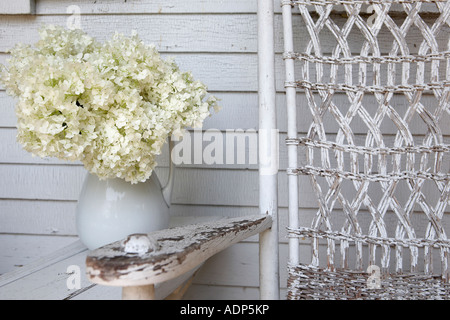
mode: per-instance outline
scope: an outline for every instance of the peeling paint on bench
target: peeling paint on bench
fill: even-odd
[[[151,233],[147,235],[151,240],[157,244],[156,248],[147,252],[128,253],[124,250],[126,243],[130,241],[130,238],[107,245],[93,251],[86,258],[86,269],[89,280],[95,283],[106,285],[127,287],[128,286],[142,286],[167,281],[184,273],[199,265],[211,256],[236,243],[270,228],[272,223],[270,216],[257,215],[237,218],[225,219],[212,222],[172,228]]]

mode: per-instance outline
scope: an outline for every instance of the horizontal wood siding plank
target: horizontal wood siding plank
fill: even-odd
[[[212,92],[216,97],[220,99],[219,103],[222,108],[218,113],[214,113],[209,117],[205,119],[203,126],[203,130],[214,129],[223,131],[232,129],[241,129],[245,130],[252,129],[258,130],[258,97],[256,92]],[[14,106],[16,102],[15,98],[7,95],[5,91],[0,91],[0,114],[2,114],[0,121],[0,128],[16,128],[16,119]],[[307,105],[306,95],[300,91],[297,95],[297,103],[299,111],[297,117],[299,132],[305,134],[313,122],[310,112],[300,112],[301,108]],[[276,95],[277,115],[277,128],[282,133],[287,132],[287,122],[285,118],[286,108],[285,94],[281,92]],[[426,133],[428,127],[419,115],[415,114],[409,124],[410,129],[413,133],[418,135]],[[401,115],[405,114],[409,104],[405,96],[401,95],[395,95],[390,102],[391,106]],[[367,134],[368,127],[364,122],[360,116],[356,115],[351,122],[352,129],[354,134]],[[386,115],[384,120],[381,124],[380,129],[383,134],[395,134],[398,129]],[[349,103],[347,96],[344,94],[335,94],[333,101],[341,110],[344,114]],[[337,121],[329,114],[324,117],[324,124],[328,132],[332,133],[337,131],[339,127]],[[450,121],[450,115],[443,115],[440,122],[443,135],[450,135],[450,126],[442,125]],[[437,101],[432,95],[424,95],[421,100],[424,105],[431,106],[437,106]],[[374,114],[376,108],[373,104],[373,99],[367,98],[366,102],[364,105],[370,114]],[[223,82],[232,82],[232,77],[238,77],[238,74],[230,75],[224,72],[224,77],[230,76],[229,81],[225,80]],[[214,75],[212,73],[205,75],[208,81],[213,81]]]
[[[239,93],[258,92],[257,73],[257,55],[253,53],[250,54],[242,53],[175,53],[173,54],[164,54],[164,57],[172,56],[182,71],[189,71],[193,74],[194,78],[200,80],[207,86],[209,91],[220,98],[222,94],[238,92]],[[285,93],[284,82],[284,63],[281,54],[276,54],[275,59],[276,81],[276,91],[280,93]],[[360,100],[364,107],[372,114],[375,112],[374,105],[378,104],[372,94],[367,94]],[[337,93],[333,98],[333,102],[339,108],[344,110],[348,109],[349,99],[345,94]],[[397,94],[393,99],[389,101],[394,107],[407,105],[408,101],[406,97],[402,94]],[[433,106],[437,105],[436,99],[430,94],[425,92],[421,101],[422,103],[431,102]],[[4,53],[0,55],[0,63],[8,65],[9,54]],[[367,71],[367,84],[371,84],[373,72],[370,67]],[[296,68],[296,79],[303,79],[300,68]],[[357,75],[356,71],[353,75],[353,83],[358,84]],[[299,104],[306,101],[305,97],[300,99],[298,106],[307,106],[307,104]],[[429,69],[426,69],[424,77],[429,79]],[[411,76],[409,83],[415,83],[415,76]],[[313,73],[315,67],[312,63],[310,67]],[[382,76],[381,82],[385,82],[387,78]],[[1,84],[0,89],[5,89]],[[11,105],[11,101],[6,103]],[[299,89],[298,92],[304,92]],[[443,72],[446,68],[442,68]]]
[[[77,236],[75,220],[77,201],[53,201],[31,200],[20,200],[0,200],[0,233],[17,234],[34,234],[68,236]],[[205,219],[211,217],[226,217],[232,218],[258,214],[259,210],[257,206],[230,206],[196,205],[198,204],[189,205],[173,204],[170,208],[169,213],[172,219],[178,219],[196,217],[199,219]],[[280,208],[279,213],[280,224],[282,225],[280,235],[280,242],[286,242],[286,236],[284,228],[287,224],[287,208]],[[245,241],[257,241],[257,237],[251,237]]]
[[[256,15],[193,15],[111,15],[107,16],[99,15],[87,15],[81,17],[81,28],[90,35],[101,41],[109,39],[116,31],[130,36],[132,30],[137,30],[142,40],[149,44],[154,43],[160,51],[180,52],[256,52],[257,41],[256,30]],[[0,30],[4,30],[1,36],[0,51],[5,52],[19,42],[30,44],[35,43],[38,39],[38,29],[43,24],[50,24],[66,26],[68,16],[52,15],[30,17],[24,16],[3,16],[0,22]]]
[[[257,19],[256,14],[206,14],[160,15],[156,14],[122,15],[81,15],[80,26],[85,32],[101,41],[108,39],[115,31],[129,35],[133,29],[137,31],[144,42],[155,44],[159,50],[167,52],[234,52],[257,53]],[[2,16],[0,23],[0,52],[6,52],[18,42],[29,44],[36,42],[38,38],[38,28],[43,24],[52,24],[66,26],[70,15],[40,15],[36,16]],[[309,39],[302,19],[293,19],[295,51],[303,50]],[[382,28],[378,37],[380,51],[386,53],[391,49],[394,38],[387,28]],[[282,21],[282,15],[276,15],[274,19],[275,35],[275,50],[279,53],[283,52]],[[360,52],[364,38],[361,32],[355,27],[347,40],[351,52]],[[419,29],[412,27],[407,36],[407,41],[411,49],[411,53],[417,52],[423,39]],[[321,42],[323,53],[331,53],[337,41],[329,30],[324,29],[321,33]],[[447,43],[445,36],[448,32],[450,27],[444,26],[438,41],[439,45],[445,48]],[[342,25],[347,19],[337,14],[334,18],[337,25]],[[431,19],[424,17],[426,23]]]
[[[229,131],[215,131],[210,130],[202,131],[186,131],[184,138],[176,143],[172,160],[178,168],[232,169],[239,170],[258,170],[258,134],[255,130]],[[34,156],[30,153],[26,152],[16,140],[16,129],[0,129],[0,164],[64,165],[69,166],[82,166],[81,161],[67,161],[55,158],[42,158]],[[279,151],[278,157],[280,173],[284,173],[288,166],[287,148],[285,144],[286,134],[280,133],[278,137]],[[162,147],[162,152],[156,159],[159,168],[165,168],[169,166],[169,152],[167,144]],[[297,158],[300,165],[307,164],[306,148],[300,147]],[[354,142],[358,145],[364,145],[367,136],[361,134],[352,136]],[[395,135],[385,135],[384,140],[385,146],[394,146]],[[352,170],[350,166],[351,161],[349,153],[343,153],[344,167],[348,170]],[[330,153],[330,166],[334,168],[338,167],[336,157]],[[406,157],[400,157],[400,168],[406,169]],[[358,156],[361,172],[363,172],[364,155]],[[417,145],[421,144],[424,136],[415,136],[414,140]],[[328,134],[329,141],[336,141],[336,134]],[[450,165],[445,161],[441,170],[450,169]],[[392,157],[388,156],[386,160],[390,169]],[[377,170],[376,158],[372,167],[373,172]],[[321,165],[318,153],[317,155],[316,165]],[[443,160],[450,160],[448,155]]]
[[[102,14],[106,15],[117,14],[160,14],[175,13],[179,14],[194,13],[202,14],[205,13],[256,13],[257,6],[255,1],[243,0],[229,0],[225,1],[221,0],[192,0],[188,1],[178,0],[154,0],[150,1],[134,0],[78,0],[74,3],[73,1],[65,0],[54,1],[50,0],[37,0],[36,13],[41,15],[56,14],[67,14],[67,8],[75,4],[80,8],[81,14]],[[274,0],[274,7],[280,6],[278,0]],[[276,11],[280,12],[279,7]]]
[[[53,201],[31,200],[1,200],[0,205],[0,233],[17,234],[34,234],[68,236],[77,236],[75,221],[76,201]],[[260,209],[256,206],[224,206],[191,204],[193,205],[173,204],[169,212],[172,218],[183,218],[196,216],[200,218],[214,217],[238,217],[258,214]],[[410,217],[411,223],[415,228],[417,237],[425,236],[429,221],[419,207]],[[286,227],[288,223],[287,207],[281,205],[278,210],[279,220],[279,243],[287,243]],[[317,209],[309,208],[300,208],[299,225],[309,227],[317,213]],[[398,222],[396,215],[392,211],[388,211],[385,216],[387,231],[388,236],[394,237]],[[342,209],[335,209],[330,220],[331,224],[339,230],[342,226],[346,218]],[[372,220],[371,216],[367,210],[361,210],[358,214],[358,222],[363,231],[367,231]],[[450,211],[442,219],[443,226],[450,226]],[[244,241],[246,242],[257,242],[259,237],[255,236]]]
[[[241,92],[252,91],[257,92],[257,79],[256,75],[257,69],[257,58],[256,54],[218,54],[200,53],[196,54],[188,53],[179,53],[171,55],[182,71],[188,71],[192,72],[194,78],[203,82],[208,88],[210,92],[218,91],[221,92],[236,91]],[[9,56],[8,54],[0,54],[0,63],[8,64],[7,60]],[[166,57],[169,55],[163,55]],[[2,85],[0,88],[4,88]]]
[[[35,12],[35,0],[17,0],[13,1],[4,1],[0,2],[0,15],[5,14],[17,15],[20,14],[34,14]]]
[[[193,283],[181,300],[257,300],[260,298],[259,293],[259,288],[250,287],[234,286],[201,285]],[[280,289],[280,300],[286,300],[286,289]]]
[[[219,285],[225,285],[251,287],[259,287],[259,247],[257,243],[241,242],[230,247],[210,258],[201,269],[194,282],[198,284]],[[279,244],[280,278],[280,283],[282,287],[286,288],[286,272],[285,268],[287,259],[287,244]]]
[[[178,0],[154,0],[150,1],[132,0],[77,0],[75,4],[80,8],[81,14],[102,14],[106,15],[117,14],[159,14],[176,13],[180,14],[191,13],[196,13],[200,14],[209,13],[257,13],[257,2],[249,0],[229,0],[225,1],[221,0],[192,0],[188,1]],[[36,7],[36,13],[41,15],[54,14],[67,14],[70,6],[74,5],[74,2],[69,0],[61,0],[57,1],[51,0],[37,0]],[[426,3],[422,5],[422,10],[426,12],[436,12],[438,11],[435,5]],[[281,6],[279,0],[274,0],[274,10],[276,14],[281,14]],[[401,11],[402,7],[394,4],[390,11]],[[338,12],[344,11],[343,6],[335,6]],[[298,10],[294,8],[292,13],[297,14]],[[362,13],[366,12],[363,6]]]
[[[76,201],[53,201],[31,200],[0,200],[0,233],[23,234],[61,235],[67,235],[76,236],[75,216],[76,206]]]
[[[177,204],[188,204],[234,206],[258,206],[259,201],[258,182],[258,170],[189,168],[179,168],[175,172],[175,181],[172,203]],[[2,199],[27,199],[64,200],[77,200],[79,195],[86,171],[83,167],[77,166],[5,165],[0,165],[0,175],[5,187],[2,192]],[[303,208],[315,208],[318,204],[314,192],[309,183],[309,176],[299,176],[299,200]],[[287,177],[285,173],[278,175],[279,205],[287,207]],[[399,203],[406,203],[410,194],[408,183],[404,180],[398,183],[394,195]],[[439,196],[439,191],[434,184],[427,183],[423,186],[422,191],[430,201],[436,201]],[[343,193],[352,200],[357,195],[357,187],[350,181],[343,181],[342,186]],[[383,194],[380,184],[374,184],[371,194],[371,199],[376,203],[382,198]],[[161,181],[165,181],[168,172],[168,168],[157,168],[156,172]],[[326,190],[327,186],[324,179],[319,179],[322,189]],[[341,207],[337,202],[335,208]]]
[[[254,170],[212,169],[178,168],[175,173],[174,191],[171,203],[180,204],[225,205],[258,206],[258,171]],[[2,191],[2,199],[34,199],[57,200],[77,200],[83,183],[86,172],[84,168],[79,166],[51,166],[29,165],[0,165],[0,176],[6,188]],[[280,175],[279,184],[281,192],[280,205],[287,205],[286,185],[287,181],[285,175]],[[312,207],[316,206],[311,188],[306,189],[302,196]],[[157,173],[161,181],[165,181],[167,173],[167,168],[157,168]],[[301,179],[303,184],[307,182],[307,177]],[[197,187],[192,188],[193,184]]]

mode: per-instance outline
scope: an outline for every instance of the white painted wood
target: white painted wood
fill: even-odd
[[[257,92],[258,88],[258,83],[255,75],[257,72],[257,58],[256,54],[250,53],[202,53],[182,53],[164,54],[164,56],[173,56],[175,60],[183,71],[191,71],[194,77],[200,80],[207,85],[212,94],[216,95],[221,100],[223,93],[240,93]],[[276,80],[276,91],[279,93],[284,93],[284,87],[283,62],[281,54],[276,54],[275,58]],[[343,108],[346,108],[345,100],[349,101],[345,94],[337,94],[335,100],[337,104]],[[398,95],[392,102],[401,106],[406,104],[404,95]],[[363,101],[368,105],[375,103],[372,97],[365,97]],[[9,55],[5,54],[0,54],[0,64],[2,59],[6,60]],[[369,69],[366,76],[370,79],[372,73]],[[239,128],[247,128],[252,126],[244,125]],[[220,113],[211,117],[213,118],[219,117]],[[286,131],[285,125],[279,129]],[[257,111],[253,116],[258,119]],[[283,124],[282,117],[278,122]],[[284,99],[281,94],[279,99]],[[222,125],[228,123],[222,121]],[[220,103],[225,107],[228,105]],[[301,99],[305,102],[305,97]],[[248,104],[243,106],[247,108]],[[243,101],[238,104],[242,105]],[[426,72],[430,71],[427,68]]]
[[[69,266],[78,266],[80,269],[80,288],[86,288],[91,285],[88,281],[83,272],[84,268],[84,262],[86,254],[84,250],[54,263],[50,266],[30,273],[26,276],[0,287],[0,299],[7,300],[14,300],[18,299],[29,300],[49,299],[50,300],[54,299],[61,300],[66,298],[75,292],[77,289],[69,290],[67,286],[67,280],[69,276],[67,272]]]
[[[207,15],[188,14],[178,15],[139,15],[134,16],[124,15],[113,15],[107,16],[89,15],[81,17],[81,28],[90,35],[101,41],[107,40],[116,31],[129,35],[133,29],[138,31],[140,37],[147,43],[154,43],[160,51],[169,52],[256,52],[256,24],[255,15]],[[5,52],[19,42],[31,44],[38,40],[38,27],[43,24],[52,24],[65,26],[67,22],[67,16],[55,15],[39,15],[32,18],[24,16],[6,16],[0,20],[0,29],[8,29],[10,32],[4,34],[0,48],[0,52]]]
[[[175,175],[175,182],[172,203],[177,204],[217,205],[228,206],[257,206],[259,202],[258,181],[258,171],[254,170],[225,169],[185,168],[177,168]],[[73,166],[0,165],[0,174],[3,178],[4,185],[9,187],[2,190],[2,198],[14,199],[70,200],[77,201],[85,173],[84,167]],[[311,188],[303,187],[309,184],[308,177],[299,177],[299,186],[299,200],[304,208],[317,207],[317,201]],[[278,179],[279,199],[279,205],[287,207],[287,175],[280,174]],[[405,183],[401,183],[395,191],[399,201],[405,202],[409,195],[409,189]],[[429,184],[423,186],[422,192],[431,196],[439,196],[434,191],[433,185]],[[156,172],[161,181],[166,180],[168,168],[158,168]],[[374,201],[382,196],[381,190],[375,189],[373,196]],[[336,204],[336,208],[340,208],[340,204]]]
[[[255,54],[224,54],[196,53],[192,54],[176,53],[169,56],[173,56],[175,61],[183,71],[191,71],[195,79],[201,80],[208,88],[211,93],[229,91],[257,91],[257,80],[254,75],[257,71],[256,58]],[[4,60],[7,60],[7,55],[4,55]],[[0,64],[1,62],[1,56],[0,54]],[[2,85],[0,88],[4,88]]]
[[[140,13],[153,14],[182,13],[197,13],[201,14],[208,13],[256,13],[256,5],[255,1],[229,0],[225,1],[221,0],[192,0],[188,1],[178,0],[154,0],[150,1],[132,0],[125,1],[121,0],[77,0],[76,5],[80,7],[82,14],[142,14]],[[66,14],[66,8],[74,3],[69,0],[60,0],[56,1],[48,0],[39,0],[36,9],[38,14]],[[274,0],[275,4],[278,0]]]
[[[108,39],[116,30],[125,34],[130,34],[133,29],[137,30],[141,38],[147,43],[154,43],[160,51],[173,53],[178,52],[197,52],[257,53],[257,16],[253,14],[178,14],[156,15],[138,14],[134,15],[87,15],[81,17],[81,28],[89,34],[101,41]],[[53,24],[65,26],[67,22],[67,16],[61,15],[40,15],[31,17],[25,16],[4,16],[0,21],[0,29],[9,31],[4,33],[0,47],[0,52],[6,52],[18,42],[32,44],[38,40],[38,29],[41,24]],[[275,34],[279,35],[275,39],[275,52],[283,53],[282,28],[282,22],[281,15],[275,15],[274,20]],[[391,47],[393,38],[387,30],[380,30],[380,52],[387,53]],[[420,30],[414,29],[408,35],[408,44],[410,44],[411,54],[417,51],[421,41]],[[353,52],[359,52],[361,42],[364,40],[360,32],[354,32],[349,36],[348,45]],[[309,35],[305,32],[295,32],[294,42],[296,45],[295,49],[300,49],[309,39]],[[336,42],[329,31],[323,30],[324,36],[329,35],[330,43],[323,42],[323,53],[330,53]],[[293,24],[294,30],[301,30],[305,27],[302,19],[294,19]],[[445,30],[442,30],[442,36],[437,39],[440,46],[446,47]],[[336,24],[344,23],[346,18],[336,15]],[[447,31],[450,27],[444,27]]]
[[[258,245],[255,241],[251,242],[244,241],[234,245],[209,259],[204,265],[194,280],[193,286],[189,289],[184,298],[188,297],[192,297],[192,290],[194,290],[194,299],[202,297],[202,293],[196,293],[195,288],[208,288],[209,295],[207,299],[219,299],[224,293],[222,292],[223,288],[236,288],[232,291],[238,290],[235,299],[258,299],[258,291],[259,281],[257,269],[258,269]],[[95,286],[86,290],[81,290],[74,295],[69,296],[72,299],[121,299],[121,295],[120,288],[101,286]],[[283,262],[287,260],[287,244],[285,243],[280,245],[280,284],[282,293],[286,286],[286,270],[283,266]],[[301,245],[302,261],[306,261],[309,257],[310,247],[306,244]],[[242,294],[256,289],[256,295],[254,298],[246,297]],[[69,294],[75,292],[64,289]],[[437,262],[440,257],[435,257]],[[395,230],[395,225],[391,227]],[[283,294],[279,297],[283,299]],[[82,289],[87,288],[83,285]],[[87,282],[87,286],[91,285]]]
[[[261,233],[259,239],[259,262],[260,298],[274,300],[279,299],[279,267],[278,244],[278,174],[279,164],[278,131],[276,125],[276,97],[275,54],[274,6],[272,0],[260,0],[258,4],[257,12],[258,22],[258,90],[259,112],[259,143],[258,147],[259,159],[259,204],[260,214],[272,217],[273,223],[271,228]]]
[[[101,14],[105,15],[114,14],[140,14],[144,13],[149,14],[188,13],[196,13],[200,14],[209,13],[257,13],[257,2],[248,0],[192,0],[188,1],[178,0],[172,0],[168,1],[162,0],[143,1],[139,0],[77,0],[76,5],[80,7],[81,14],[85,15],[92,14]],[[67,7],[75,3],[70,0],[38,0],[36,10],[37,14],[67,14]],[[281,13],[280,0],[273,0],[274,9],[275,13]],[[436,7],[432,5],[425,5],[429,12],[437,12]],[[396,11],[395,7],[390,10]],[[339,12],[343,10],[341,6]]]
[[[7,233],[43,235],[28,242],[27,237],[20,235],[3,235],[11,237],[10,244],[15,246],[15,252],[20,252],[25,256],[36,257],[35,247],[29,244],[39,244],[39,238],[48,239],[49,244],[57,245],[62,241],[55,241],[45,235],[76,236],[75,223],[75,210],[76,202],[63,202],[16,200],[5,200],[0,202],[0,222],[0,233]],[[251,206],[191,205],[173,204],[170,209],[171,221],[183,221],[188,217],[193,224],[215,217],[240,217],[248,215],[255,215],[259,213],[258,205]],[[279,206],[279,243],[287,243],[286,229],[288,218],[287,207]],[[411,224],[422,227],[417,230],[418,234],[425,234],[426,226],[426,219],[421,211],[417,209],[411,217]],[[310,223],[316,213],[316,209],[310,208],[301,208],[304,224]],[[362,226],[366,226],[370,223],[369,214],[366,210],[362,210],[359,220]],[[336,209],[336,218],[331,221],[339,226],[339,217],[343,215],[342,211]],[[392,223],[387,229],[388,234],[395,234],[396,223]],[[445,225],[450,225],[450,214],[445,214],[442,220]],[[258,242],[258,236],[247,238],[246,242]],[[395,221],[393,212],[386,212],[386,217],[393,216],[390,221]],[[48,247],[48,250],[56,250],[56,247]],[[55,212],[60,213],[55,217]],[[9,257],[2,261],[8,261]],[[33,206],[37,210],[32,210]],[[196,219],[191,218],[196,215]],[[58,237],[57,239],[67,239]],[[13,260],[9,264],[14,264]]]
[[[122,300],[122,291],[120,287],[113,287],[94,285],[87,290],[83,291],[71,297],[70,301],[71,300]]]
[[[88,278],[94,283],[115,286],[142,286],[170,280],[194,268],[212,256],[228,247],[253,235],[262,232],[271,226],[272,219],[258,215],[249,217],[224,219],[208,223],[191,225],[148,233],[148,238],[156,244],[155,248],[145,253],[129,255],[123,248],[123,242],[119,241],[92,251],[88,256],[86,261]],[[125,241],[133,241],[131,238]]]
[[[235,169],[240,170],[245,169],[258,170],[257,138],[258,132],[252,129],[244,130],[239,129],[235,131],[220,131],[213,129],[209,129],[202,131],[187,131],[182,147],[184,151],[190,151],[190,155],[177,158],[177,168]],[[80,161],[70,162],[54,158],[44,158],[34,157],[22,149],[21,145],[16,142],[16,130],[10,128],[0,129],[0,164],[28,164],[37,165],[45,164],[47,165],[82,166]],[[278,142],[280,146],[279,153],[279,171],[284,172],[288,166],[288,150],[284,144],[287,136],[285,133],[279,133]],[[161,155],[157,157],[158,169],[169,167],[169,157],[168,146],[164,145]],[[206,148],[214,148],[216,152],[222,155],[217,157],[220,161],[214,162],[209,162],[210,153],[205,151],[201,153],[202,157],[198,158],[197,150],[207,150]],[[384,134],[385,142],[389,145],[393,145],[395,139],[394,135]],[[366,134],[354,134],[354,141],[363,142],[366,137]],[[298,163],[305,163],[306,159],[305,153],[300,153],[296,156]],[[217,136],[221,139],[221,143],[211,142],[207,135]],[[419,145],[424,136],[417,134],[414,138],[415,142]],[[349,163],[350,159],[349,154],[344,154],[345,163]],[[230,154],[234,155],[232,161],[228,161],[227,156]],[[336,134],[329,134],[330,139],[336,139]],[[192,143],[189,148],[186,140]],[[245,145],[241,148],[241,142]],[[402,159],[404,167],[405,159]],[[177,155],[180,153],[178,148]]]
[[[35,12],[35,0],[16,0],[12,1],[1,1],[0,4],[0,14],[9,14],[13,15],[20,14],[34,14]]]
[[[222,109],[219,113],[205,119],[203,130],[217,129],[223,132],[227,130],[241,129],[247,131],[251,129],[257,130],[259,125],[258,112],[258,102],[257,93],[251,92],[215,92],[214,94],[219,98]],[[16,128],[16,119],[14,111],[14,99],[6,95],[6,91],[0,91],[0,113],[3,115],[0,119],[0,130],[8,128]],[[7,141],[1,141],[1,148],[7,148],[8,153],[22,148],[15,141],[15,132],[2,131],[0,135],[1,140],[4,134]],[[397,110],[399,114],[404,114],[407,107],[407,102],[405,98],[400,95],[395,95],[391,101],[391,105]],[[301,133],[305,133],[312,120],[310,114],[298,113],[297,118],[298,126]],[[410,124],[410,128],[417,134],[422,134],[426,133],[426,126],[421,118],[418,116],[413,118]],[[285,112],[284,108],[277,108],[277,127],[281,133],[287,133],[287,123],[283,117]],[[354,134],[367,134],[367,127],[360,118],[355,118],[352,122],[355,127]],[[382,134],[396,134],[395,127],[388,121],[384,121],[381,126]],[[328,127],[331,132],[335,132],[337,128],[336,121],[329,117],[327,117],[324,122]],[[345,95],[336,93],[334,101],[339,105],[344,105],[349,101]],[[286,102],[284,93],[277,93],[276,98],[276,106],[285,105]],[[436,99],[432,96],[426,95],[422,97],[424,104],[431,105],[436,105]],[[297,93],[296,99],[298,107],[307,103],[304,93]],[[450,128],[447,126],[443,126],[442,131],[444,135],[450,135]],[[227,82],[226,77],[229,76],[231,81],[233,69],[231,69],[222,79]],[[281,152],[285,147],[284,142],[280,146]],[[450,121],[450,118],[444,117],[442,121]],[[208,78],[213,78],[215,74],[211,73]],[[20,157],[26,157],[24,151]],[[236,68],[236,77],[238,71]],[[281,78],[276,81],[281,81]]]
[[[75,221],[75,217],[76,201],[52,201],[30,200],[17,199],[13,200],[3,199],[0,202],[0,233],[23,234],[48,235],[65,235],[76,236]]]
[[[71,299],[77,297],[81,299],[96,299],[100,297],[104,299],[120,299],[120,290],[97,288],[85,278],[85,261],[88,251],[84,245],[73,237],[45,237],[51,240],[50,250],[40,250],[43,243],[38,236],[22,236],[0,235],[0,251],[3,255],[0,261],[8,259],[5,255],[9,248],[34,253],[33,261],[0,276],[0,299]],[[199,269],[195,268],[172,281],[159,284],[155,287],[155,298],[163,299],[195,273]],[[170,226],[174,227],[188,224],[214,220],[210,217],[176,217],[170,220]],[[67,282],[70,275],[67,270],[69,266],[75,266],[80,268],[80,289],[68,289]],[[93,293],[88,292],[94,288]],[[24,241],[27,237],[30,241]],[[61,240],[67,238],[67,242]]]
[[[288,208],[289,216],[288,225],[291,227],[298,227],[299,223],[298,213],[299,209],[299,198],[298,200],[299,183],[297,177],[289,176],[288,179],[288,203],[289,201]],[[287,87],[286,93],[287,119],[290,119],[287,132],[287,138],[292,139],[297,139],[297,103],[296,98],[297,96],[295,87]],[[293,34],[292,25],[292,7],[289,5],[283,5],[282,8],[283,23],[284,49],[285,52],[294,52]],[[299,259],[299,241],[295,238],[289,238],[289,261],[292,263],[298,263]],[[292,144],[287,146],[289,158],[288,161],[288,165],[290,168],[294,168],[298,167],[298,147]],[[294,60],[290,59],[285,61],[285,80],[291,82],[295,80],[295,65]],[[306,103],[301,105],[306,107]]]
[[[21,271],[24,266],[30,265],[30,269],[35,267],[35,261],[60,249],[72,243],[76,238],[72,237],[58,236],[48,236],[12,234],[0,234],[0,276],[0,283],[3,283],[9,279],[15,279],[23,275]],[[64,256],[64,252],[58,251],[60,252],[52,256],[47,260],[51,261],[61,259],[57,256]],[[45,262],[41,261],[36,264],[39,266]]]
[[[0,299],[5,300],[47,300],[96,299],[110,299],[117,300],[121,299],[121,292],[120,288],[100,286],[95,285],[88,281],[85,275],[85,261],[88,250],[77,241],[72,244],[54,253],[16,271],[0,276]],[[159,299],[163,299],[187,279],[185,278],[193,275],[188,273],[187,275],[162,284],[155,288],[155,298]],[[70,266],[74,266],[79,268],[80,284],[80,288],[74,288],[68,287],[68,282],[72,283],[70,277],[74,274],[68,273]]]
[[[204,264],[195,279],[195,284],[214,285],[223,285],[253,287],[259,287],[260,282],[259,278],[260,274],[259,267],[259,246],[258,242],[254,242],[242,241],[226,249],[220,253],[213,256]],[[285,242],[279,247],[280,255],[279,263],[280,277],[280,287],[286,288],[286,280],[285,263],[287,256],[287,246]],[[306,251],[310,248],[305,247]]]
[[[259,288],[253,287],[231,286],[205,285],[200,285],[194,284],[186,293],[183,298],[183,300],[258,300],[260,295],[259,292]],[[280,290],[280,299],[285,300],[286,294],[286,289],[282,288]]]
[[[175,174],[175,183],[172,204],[187,204],[256,206],[258,202],[258,172],[253,170],[209,170],[190,168],[178,168]],[[22,165],[0,165],[0,176],[4,177],[4,183],[9,186],[2,191],[2,197],[12,199],[34,199],[57,200],[77,200],[85,174],[85,168],[76,166],[44,166]],[[161,181],[165,181],[167,169],[161,167],[156,171]],[[282,186],[286,179],[281,176],[279,183],[280,189],[285,190]],[[286,199],[282,196],[280,203],[286,205]],[[313,204],[314,200],[310,198],[309,203]],[[234,186],[231,191],[229,186]],[[305,194],[305,200],[309,196]],[[311,190],[309,197],[313,194]],[[218,185],[217,181],[222,181]],[[245,184],[240,183],[245,180]],[[196,188],[192,188],[195,183]]]

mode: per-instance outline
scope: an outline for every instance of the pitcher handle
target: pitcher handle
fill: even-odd
[[[174,141],[172,140],[170,134],[168,138],[169,144],[169,175],[167,183],[162,189],[162,191],[163,197],[168,207],[170,207],[171,203],[171,199],[173,188],[174,174],[174,170],[175,168],[172,159],[172,152],[174,145]]]

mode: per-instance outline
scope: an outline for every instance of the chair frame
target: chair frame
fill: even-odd
[[[284,53],[286,76],[285,86],[288,121],[288,133],[287,144],[289,160],[288,176],[289,182],[289,262],[288,297],[294,299],[355,299],[359,298],[398,299],[450,298],[449,271],[449,252],[450,242],[441,223],[450,192],[449,174],[439,171],[450,149],[442,138],[438,123],[442,113],[449,113],[448,70],[448,51],[440,51],[434,40],[441,27],[449,24],[450,2],[443,0],[392,0],[388,1],[368,0],[314,0],[296,1],[282,0],[284,31]],[[334,107],[332,98],[335,92],[345,92],[348,98],[357,97],[352,102],[352,113],[342,114],[334,109],[342,139],[335,141],[325,141],[325,130],[321,115],[316,114],[313,96],[320,93],[322,113]],[[310,228],[299,227],[298,175],[309,175],[319,203],[319,208]],[[296,88],[304,89],[317,126],[311,125],[306,137],[297,137],[297,115]],[[292,22],[292,7],[298,5],[311,38],[305,53],[296,53],[294,49]],[[353,137],[350,125],[351,119],[341,119],[358,113],[369,128],[365,146],[359,146],[350,141],[346,144],[341,141]],[[424,239],[416,236],[409,217],[416,203],[420,206],[429,221]],[[408,124],[415,113],[419,115],[429,128],[422,145],[414,145]],[[384,115],[385,111],[398,129],[394,147],[385,147],[379,126]],[[354,56],[346,46],[351,25],[364,31],[365,43],[359,56]],[[406,35],[411,25],[421,29],[424,39],[417,54],[407,54]],[[393,33],[395,40],[389,55],[381,57],[376,36],[383,26]],[[436,3],[439,15],[433,27],[427,26],[418,14],[421,3]],[[331,56],[321,54],[319,34],[322,28],[329,28],[337,43]],[[392,96],[397,92],[404,94],[409,101],[408,110],[403,118],[393,110],[387,111]],[[348,220],[340,231],[333,230],[330,221],[335,201],[341,203]],[[428,205],[421,190],[425,180],[434,182],[441,194],[435,207]],[[331,64],[337,74],[337,65],[343,65],[346,79],[338,84],[335,73],[329,83],[321,83],[323,64]],[[334,5],[343,5],[350,22],[341,29],[328,19]],[[299,263],[299,238],[311,238],[312,254],[310,265]],[[357,220],[358,211],[362,204],[366,205],[373,220],[368,234],[363,234]],[[400,27],[387,18],[391,5],[401,3],[408,16]],[[404,209],[393,195],[399,180],[407,181],[411,193]],[[399,220],[395,236],[388,237],[383,219],[390,206]],[[373,94],[379,105],[375,121],[361,105],[364,93]],[[363,4],[374,5],[379,16],[371,27],[359,15]],[[438,102],[435,113],[428,111],[420,102],[422,91],[432,91]],[[357,191],[356,199],[351,203],[341,193],[340,187],[344,180],[351,181]],[[369,182],[380,183],[383,194],[379,204],[374,204],[368,193]],[[440,254],[442,272],[438,275],[432,274],[431,252],[434,247]],[[327,266],[319,268],[319,239],[325,240]],[[356,265],[354,270],[348,267],[349,242],[356,246]],[[409,249],[411,256],[411,271],[403,272],[403,248]],[[305,61],[302,80],[296,80],[294,74],[295,60]],[[425,263],[424,274],[418,274],[418,248],[424,248]],[[299,146],[305,147],[308,165],[299,166],[297,161]],[[417,64],[417,78],[414,84],[409,83],[409,66],[412,62]],[[321,150],[322,166],[313,167],[313,149]],[[335,264],[335,243],[341,243],[341,270]],[[362,244],[367,244],[369,268],[363,271]],[[353,86],[351,64],[359,65],[359,83]],[[380,84],[381,64],[388,65],[387,84]],[[366,85],[366,64],[373,67],[373,85]],[[439,81],[439,61],[447,65],[446,80]],[[375,270],[379,288],[386,290],[371,291],[370,279]],[[316,84],[309,79],[309,63],[316,64]],[[351,171],[344,171],[343,153],[350,153]],[[431,63],[431,80],[424,81],[425,62]],[[329,167],[328,152],[334,152],[338,168]],[[319,17],[316,22],[312,20],[307,7],[314,5]],[[328,192],[322,192],[316,177],[324,178],[328,185]],[[395,272],[389,271],[390,251],[395,251]],[[359,172],[357,155],[365,156],[364,173]],[[395,65],[401,64],[401,84],[396,84]],[[386,172],[386,156],[392,156],[394,170]],[[378,173],[372,173],[372,159],[379,156]],[[376,247],[381,248],[381,268],[376,266]],[[405,155],[407,171],[400,171],[400,155]],[[435,154],[435,162],[428,165],[428,154]],[[414,167],[414,155],[420,159],[420,169]]]

